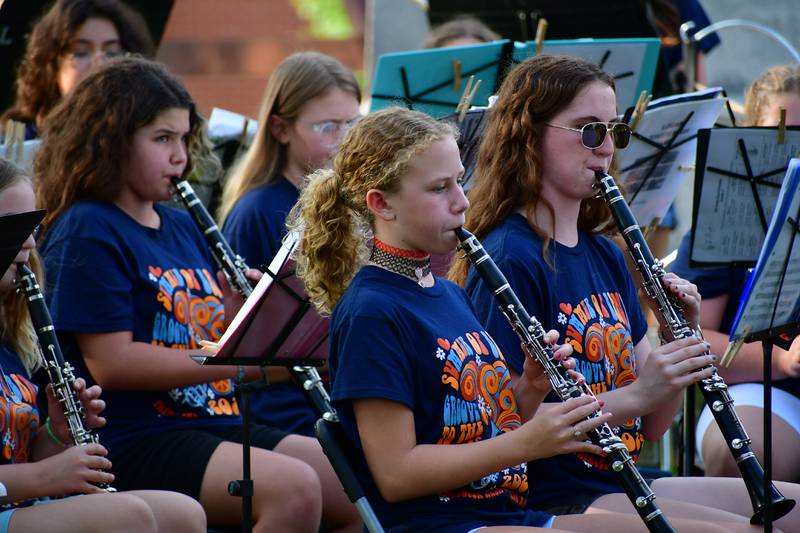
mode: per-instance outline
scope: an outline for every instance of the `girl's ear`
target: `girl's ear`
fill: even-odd
[[[267,121],[267,126],[272,136],[281,144],[287,144],[289,141],[291,124],[285,119],[276,115],[271,115]]]
[[[396,214],[388,201],[386,197],[386,192],[376,189],[370,189],[366,194],[366,205],[377,219],[388,221],[396,220]]]

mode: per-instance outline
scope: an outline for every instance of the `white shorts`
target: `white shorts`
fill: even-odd
[[[773,387],[771,392],[772,412],[788,423],[796,432],[800,435],[800,399],[785,391]],[[751,406],[763,409],[764,389],[763,385],[759,383],[746,383],[729,386],[729,392],[734,402],[734,406]],[[707,405],[701,413],[697,423],[696,438],[697,452],[701,454],[703,437],[714,419]]]

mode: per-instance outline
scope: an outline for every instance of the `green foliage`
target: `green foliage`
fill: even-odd
[[[299,17],[309,22],[310,33],[315,39],[324,40],[346,40],[355,37],[355,30],[346,8],[344,0],[289,0]]]

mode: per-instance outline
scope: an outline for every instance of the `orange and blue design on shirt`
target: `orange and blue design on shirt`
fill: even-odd
[[[511,376],[501,353],[491,337],[484,331],[472,331],[451,341],[441,338],[437,338],[436,357],[443,361],[441,382],[448,388],[444,397],[442,419],[442,433],[436,444],[459,444],[483,440],[520,428],[521,422],[511,384]],[[522,464],[485,476],[466,487],[441,494],[442,498],[492,499],[505,492],[513,502],[521,507],[525,505],[528,489],[526,465]]]
[[[559,307],[558,322],[565,330],[564,339],[573,347],[573,356],[577,362],[576,370],[584,376],[588,385],[596,395],[628,385],[637,379],[639,370],[636,365],[635,348],[630,331],[630,322],[622,298],[618,292],[607,291],[589,296],[575,304],[560,302]],[[640,417],[625,422],[618,426],[618,436],[622,439],[635,461],[644,443],[644,437],[639,431],[641,424]],[[579,458],[591,466],[606,470],[608,466],[604,458],[590,454],[578,454]]]
[[[157,286],[156,299],[162,305],[154,316],[151,344],[179,349],[199,349],[201,340],[216,341],[222,336],[225,324],[224,308],[221,291],[212,273],[204,268],[164,268],[148,265],[148,278]],[[197,409],[204,409],[209,416],[239,416],[239,411],[230,378],[216,381],[169,390],[169,397],[179,406],[188,407],[189,411],[178,411],[158,401],[155,407],[161,416],[181,416],[185,418],[198,418]]]
[[[3,371],[0,375],[0,435],[2,435],[2,456],[0,464],[29,463],[33,441],[39,429],[40,419],[36,401],[37,388],[26,376],[22,366],[17,359],[16,354],[5,346],[0,345],[0,361]]]

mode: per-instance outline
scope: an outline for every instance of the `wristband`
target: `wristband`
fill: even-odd
[[[52,418],[48,417],[45,423],[45,429],[48,435],[52,441],[58,445],[63,448],[67,448],[70,446],[62,442],[55,433],[51,423],[51,419]]]

